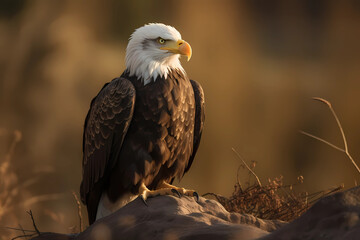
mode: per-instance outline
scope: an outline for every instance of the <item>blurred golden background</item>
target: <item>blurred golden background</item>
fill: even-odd
[[[359,175],[344,154],[299,133],[299,130],[305,130],[341,146],[342,140],[335,121],[325,105],[311,100],[315,95],[331,101],[343,125],[352,156],[360,162],[360,103],[360,2],[356,0],[337,1],[333,0],[245,0],[241,1],[229,0],[216,1],[204,0],[109,1],[33,0],[3,0],[0,5],[0,162],[0,226],[32,228],[32,223],[25,211],[32,209],[40,231],[77,232],[79,227],[76,203],[71,192],[78,192],[81,178],[81,152],[83,123],[91,100],[105,83],[120,75],[124,69],[125,50],[129,36],[137,28],[149,22],[161,22],[176,27],[193,48],[193,56],[190,62],[183,61],[183,65],[190,77],[202,84],[206,99],[206,122],[201,145],[190,172],[186,174],[180,185],[198,190],[200,194],[212,192],[228,196],[232,191],[240,161],[232,151],[233,146],[248,162],[257,161],[256,172],[262,181],[282,175],[286,183],[293,183],[300,174],[305,178],[303,188],[310,192],[320,190],[343,183],[347,189],[360,180]],[[19,130],[22,136],[13,152],[8,154],[15,138],[19,137]],[[0,236],[8,236],[9,230],[0,229]],[[246,174],[239,177],[245,182],[249,178]]]

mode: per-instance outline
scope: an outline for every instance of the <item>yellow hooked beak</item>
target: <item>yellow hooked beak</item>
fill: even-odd
[[[170,52],[187,56],[187,61],[189,61],[191,57],[192,53],[192,51],[191,47],[186,41],[182,40],[178,40],[177,42],[173,41],[167,41],[164,45],[164,46],[159,49],[163,50],[167,50]]]

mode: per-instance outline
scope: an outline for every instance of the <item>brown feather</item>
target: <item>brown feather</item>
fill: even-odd
[[[204,95],[201,87],[197,82],[189,80],[186,75],[179,71],[173,69],[166,79],[159,77],[155,80],[145,85],[134,76],[130,77],[126,70],[121,77],[105,85],[96,97],[92,100],[89,112],[85,120],[83,150],[84,155],[83,162],[83,180],[81,186],[81,196],[88,209],[90,225],[95,219],[98,205],[102,193],[106,192],[111,201],[115,201],[126,193],[138,194],[139,183],[143,182],[152,190],[162,181],[172,182],[175,177],[181,178],[185,172],[189,170],[199,145],[204,121]]]

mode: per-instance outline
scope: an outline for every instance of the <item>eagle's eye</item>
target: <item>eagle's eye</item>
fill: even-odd
[[[166,43],[166,40],[162,38],[158,38],[158,43],[162,45]]]

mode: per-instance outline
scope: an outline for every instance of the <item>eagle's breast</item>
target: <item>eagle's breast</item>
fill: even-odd
[[[119,158],[120,165],[117,170],[119,171],[117,176],[122,176],[122,183],[129,186],[134,186],[132,191],[137,192],[137,187],[142,180],[150,189],[155,187],[161,180],[170,181],[176,177],[181,178],[187,165],[193,150],[194,127],[195,117],[195,101],[193,88],[188,78],[181,71],[172,71],[166,79],[160,78],[148,84],[144,85],[138,79],[131,77],[126,77],[134,84],[136,91],[136,96],[134,113],[133,118],[125,138]]]

